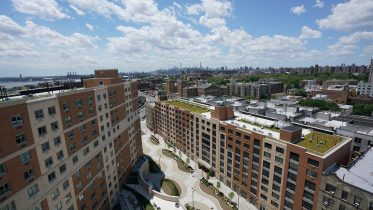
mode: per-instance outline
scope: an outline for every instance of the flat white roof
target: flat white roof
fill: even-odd
[[[339,179],[344,181],[344,182],[361,189],[368,191],[368,192],[373,193],[373,148],[369,148],[371,149],[368,151],[358,159],[356,163],[354,164],[349,168],[345,168],[339,167],[335,172],[336,175]]]

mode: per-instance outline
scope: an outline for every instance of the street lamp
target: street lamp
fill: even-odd
[[[192,186],[191,190],[192,188],[192,209],[194,210],[194,192],[195,190]]]
[[[160,160],[162,156],[160,154],[159,159],[159,167],[161,170],[161,165]]]

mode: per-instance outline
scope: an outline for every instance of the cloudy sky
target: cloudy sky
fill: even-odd
[[[95,68],[117,68],[121,71],[145,71],[176,66],[198,66],[200,61],[205,66],[215,67],[222,66],[234,67],[243,66],[264,67],[297,66],[349,64],[368,64],[373,55],[373,0],[349,0],[345,1],[323,0],[205,0],[199,1],[171,0],[0,0],[0,76],[33,75],[63,75],[70,71],[82,73],[92,73]]]

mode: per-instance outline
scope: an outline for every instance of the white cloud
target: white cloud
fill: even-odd
[[[306,10],[304,6],[305,5],[298,5],[300,6],[295,6],[290,8],[290,12],[299,16],[300,15],[306,12]]]
[[[324,2],[321,0],[316,0],[314,7],[321,8],[325,7],[324,6]]]
[[[314,30],[310,28],[307,26],[303,26],[301,30],[301,33],[299,37],[301,39],[309,39],[320,38],[321,36],[321,32],[316,30]]]
[[[337,4],[334,8],[333,7],[331,13],[328,17],[316,21],[321,29],[334,29],[343,31],[366,30],[373,30],[373,0],[351,0],[349,1]]]
[[[70,6],[69,4],[70,8],[74,10],[76,14],[80,16],[84,16],[86,14],[81,10],[80,10],[76,7],[75,6],[70,4]]]
[[[14,6],[17,11],[23,13],[32,15],[40,17],[46,20],[52,20],[59,19],[70,18],[68,15],[63,12],[63,10],[58,4],[55,0],[12,0]]]
[[[333,45],[328,46],[328,53],[331,55],[335,56],[350,55],[355,54],[355,50],[359,49],[359,47],[358,43],[365,40],[372,41],[373,39],[373,31],[369,32],[356,32],[351,34],[347,36],[344,36],[339,38],[337,43]]]
[[[86,23],[86,25],[85,25],[88,30],[93,31],[94,30],[94,26],[90,25],[92,24]]]

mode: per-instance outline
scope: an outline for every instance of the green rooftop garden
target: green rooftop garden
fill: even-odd
[[[317,153],[321,153],[322,154],[326,152],[342,141],[342,137],[326,134],[318,132],[311,132],[305,136],[304,140],[301,141],[297,143],[297,144],[310,150]]]
[[[178,100],[169,100],[171,101],[167,101],[167,104],[181,108],[181,109],[185,109],[190,111],[191,112],[198,113],[202,113],[211,111],[210,109],[190,103]]]

